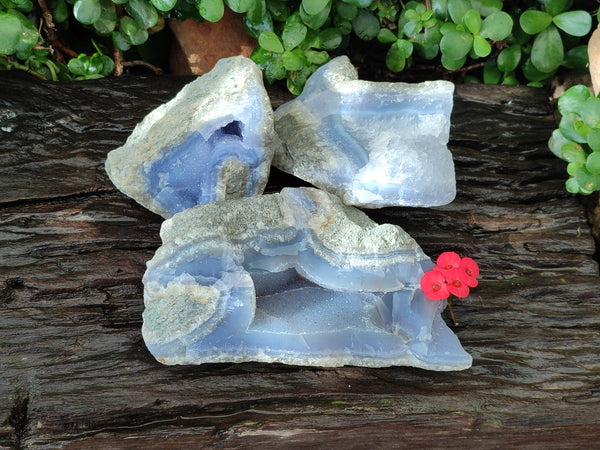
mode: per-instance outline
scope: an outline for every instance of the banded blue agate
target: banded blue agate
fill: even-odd
[[[339,196],[345,204],[371,208],[390,206],[436,206],[451,202],[457,194],[452,156],[447,148],[453,99],[454,84],[446,81],[425,82],[417,84],[359,81],[357,73],[347,57],[339,56],[320,68],[309,78],[301,95],[275,110],[275,128],[286,148],[276,154],[273,161],[274,166]]]
[[[281,193],[215,202],[185,210],[165,221],[161,229],[162,245],[147,265],[144,281],[143,337],[150,352],[163,364],[198,364],[212,362],[260,361],[312,366],[330,366],[353,365],[375,367],[406,365],[435,370],[458,370],[470,367],[472,360],[440,316],[446,302],[426,300],[419,286],[420,277],[434,265],[413,239],[399,227],[387,224],[377,225],[359,210],[342,204],[336,196],[313,188],[284,188]]]
[[[239,56],[220,60],[211,71],[185,86],[174,99],[151,112],[136,127],[123,146],[110,152],[106,162],[106,171],[117,188],[147,208],[166,218],[193,206],[224,199],[255,195],[262,193],[266,184],[274,151],[281,145],[273,126],[273,113],[269,99],[264,87],[260,70],[250,59]]]

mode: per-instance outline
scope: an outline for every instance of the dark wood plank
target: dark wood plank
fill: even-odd
[[[564,190],[564,164],[546,150],[546,141],[555,124],[546,91],[522,87],[458,86],[450,141],[457,167],[458,197],[454,203],[437,209],[389,208],[368,212],[376,221],[400,224],[432,255],[454,249],[479,261],[483,273],[479,289],[455,306],[460,324],[456,331],[465,347],[474,357],[473,369],[456,373],[438,373],[403,367],[371,369],[351,367],[324,369],[252,363],[173,367],[159,365],[146,350],[140,332],[143,307],[141,276],[159,242],[160,219],[115,190],[102,169],[106,152],[123,143],[137,121],[158,104],[171,98],[188,79],[162,78],[126,78],[54,85],[9,74],[0,74],[0,343],[0,446],[31,447],[106,448],[140,447],[301,448],[317,444],[333,448],[509,446],[528,448],[581,448],[600,434],[600,304],[598,267],[592,256],[595,250],[580,202]],[[300,182],[273,170],[268,192]],[[274,91],[276,105],[288,98]]]

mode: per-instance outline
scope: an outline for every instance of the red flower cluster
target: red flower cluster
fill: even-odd
[[[468,296],[471,287],[475,287],[478,283],[477,278],[479,275],[479,268],[477,264],[473,259],[467,257],[461,258],[456,252],[444,252],[437,258],[436,267],[424,274],[420,281],[420,285],[427,298],[434,300],[440,300],[447,299],[450,294],[463,298]]]

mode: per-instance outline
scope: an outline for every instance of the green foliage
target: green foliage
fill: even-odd
[[[553,132],[548,145],[550,150],[558,157],[567,162],[567,171],[569,178],[566,182],[566,188],[569,192],[587,194],[600,189],[600,98],[594,97],[586,86],[576,85],[567,90],[559,99],[558,108],[562,116],[558,129]]]
[[[225,6],[242,15],[246,30],[259,41],[251,56],[265,73],[267,81],[286,80],[290,91],[300,94],[307,78],[333,55],[346,49],[353,40],[375,41],[386,50],[385,64],[389,70],[398,72],[424,60],[436,60],[445,70],[460,71],[469,82],[501,83],[505,84],[526,83],[537,86],[549,82],[561,66],[573,70],[585,70],[588,63],[585,43],[580,40],[591,31],[592,21],[589,11],[571,10],[571,0],[527,0],[521,8],[506,9],[503,0],[431,0],[431,9],[426,9],[425,0],[100,0],[46,0],[58,29],[69,33],[75,28],[89,34],[75,46],[87,52],[63,65],[52,59],[53,44],[42,31],[42,11],[30,0],[0,0],[0,69],[24,69],[48,79],[84,79],[107,75],[109,66],[103,54],[113,54],[113,48],[128,55],[146,55],[149,37],[163,28],[165,18],[181,19],[192,18],[214,22],[222,18]],[[567,132],[574,136],[586,130],[570,124]]]

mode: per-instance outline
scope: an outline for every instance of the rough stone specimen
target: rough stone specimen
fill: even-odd
[[[110,152],[106,162],[106,171],[117,188],[151,210],[167,218],[187,208],[222,199],[262,194],[267,180],[273,153],[281,143],[274,132],[272,108],[263,84],[261,71],[250,59],[239,56],[220,60],[212,70],[184,87],[174,99],[151,112],[136,127],[124,146]]]
[[[407,365],[436,370],[458,370],[470,367],[472,360],[440,316],[446,302],[427,300],[419,288],[419,279],[433,264],[413,239],[398,226],[378,225],[357,209],[343,205],[334,195],[312,188],[284,188],[281,193],[217,202],[188,209],[165,221],[161,230],[162,245],[148,265],[143,281],[145,307],[142,333],[148,348],[158,361],[167,364],[189,364],[254,361],[320,366],[356,365],[373,367]]]
[[[274,160],[275,166],[341,197],[345,204],[367,207],[379,207],[399,205],[414,206],[434,206],[452,202],[456,193],[454,167],[452,157],[446,146],[449,138],[450,116],[453,104],[454,85],[446,81],[437,81],[415,84],[361,81],[347,57],[343,56],[334,59],[319,69],[309,78],[301,95],[275,110],[275,128],[288,150],[276,154]]]

